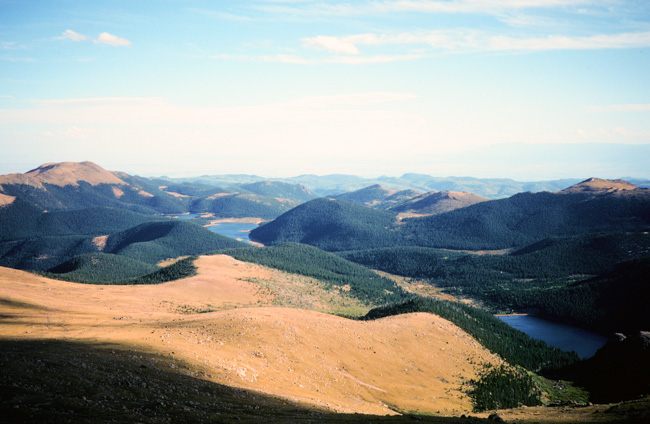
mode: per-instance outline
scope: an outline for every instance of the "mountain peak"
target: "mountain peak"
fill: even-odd
[[[92,185],[109,184],[127,185],[126,183],[109,171],[92,162],[85,162],[71,162],[49,163],[42,165],[35,169],[27,172],[24,175],[40,182],[60,186],[72,185],[76,186],[80,180]]]
[[[612,193],[621,194],[627,194],[627,192],[638,190],[643,190],[638,187],[626,181],[618,179],[612,180],[596,178],[590,178],[579,183],[560,191],[559,193],[570,194],[579,194],[577,193],[597,195]]]

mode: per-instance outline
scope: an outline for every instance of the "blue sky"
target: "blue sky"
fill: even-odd
[[[197,0],[79,1],[0,0],[0,173],[23,172],[47,162],[91,160],[106,168],[144,175],[183,175],[243,173],[280,177],[309,173],[345,173],[374,176],[417,172],[440,176],[508,177],[523,180],[574,177],[650,177],[650,3],[646,1],[598,0],[393,0],[324,1],[296,0],[206,1]]]

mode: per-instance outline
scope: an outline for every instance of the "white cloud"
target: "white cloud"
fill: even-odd
[[[516,51],[575,50],[616,49],[650,47],[650,32],[642,32],[611,34],[600,34],[589,36],[551,35],[543,37],[520,37],[501,35],[494,35],[474,30],[435,30],[393,34],[375,34],[369,33],[338,37],[326,37],[329,44],[333,46],[362,45],[379,46],[417,44],[427,45],[435,49],[458,52],[471,51]],[[320,37],[316,37],[309,40],[314,40]]]
[[[128,46],[132,44],[129,40],[116,36],[106,32],[104,32],[99,35],[97,39],[93,40],[94,43],[99,44],[107,44],[113,46]]]
[[[315,37],[303,39],[305,47],[321,49],[337,54],[357,55],[360,53],[356,46],[351,42],[343,38],[319,35]]]
[[[85,35],[81,34],[69,29],[67,29],[67,30],[63,32],[60,38],[64,39],[68,39],[77,42],[86,40],[87,38]]]

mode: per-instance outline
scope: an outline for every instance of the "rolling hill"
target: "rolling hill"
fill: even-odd
[[[423,215],[432,215],[451,211],[462,208],[490,200],[488,199],[471,193],[450,191],[442,191],[440,192],[429,192],[410,199],[389,209],[400,214]]]
[[[76,220],[66,219],[62,225],[59,220],[41,222],[44,228],[51,230],[49,235],[33,233],[20,240],[5,241],[0,243],[0,265],[24,270],[45,271],[55,267],[80,255],[102,253],[118,255],[153,265],[165,259],[205,253],[219,249],[245,247],[243,243],[217,234],[195,224],[186,221],[170,220],[145,221],[132,227],[122,228],[118,232],[115,225],[86,228],[81,224],[88,224],[105,209],[70,211],[44,214],[49,218],[58,214],[65,216],[73,215]],[[107,267],[104,271],[97,270],[100,279],[118,279],[104,274],[111,269]],[[130,272],[129,276],[143,275],[135,269]],[[117,211],[130,217],[130,211]],[[58,224],[59,226],[48,226],[48,222]],[[111,229],[108,234],[100,230]],[[120,270],[116,270],[116,275],[121,276]]]
[[[341,194],[334,197],[335,199],[360,204],[366,206],[384,210],[389,209],[404,202],[412,199],[423,193],[415,190],[401,190],[401,191],[389,189],[377,184],[362,189]]]
[[[101,206],[127,209],[143,213],[180,213],[186,210],[183,202],[173,196],[162,191],[144,179],[128,176],[127,174],[110,172],[91,162],[64,162],[43,165],[24,174],[13,174],[0,176],[0,192],[27,201],[45,210],[67,210]]]
[[[251,239],[259,241],[265,244],[279,244],[285,242],[296,242],[313,245],[325,250],[347,250],[369,246],[383,246],[392,245],[396,242],[390,229],[394,226],[397,215],[391,212],[374,209],[344,201],[321,198],[303,204],[285,213],[276,219],[253,230],[250,234]]]
[[[316,198],[319,197],[307,189],[304,185],[298,184],[292,184],[275,181],[260,181],[252,183],[239,185],[239,188],[251,193],[263,196],[289,200],[298,203],[303,203]]]

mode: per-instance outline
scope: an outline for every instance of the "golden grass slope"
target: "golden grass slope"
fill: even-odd
[[[640,188],[624,180],[616,179],[617,180],[612,180],[596,178],[590,178],[582,182],[560,191],[557,193],[564,194],[579,194],[600,195],[609,194],[617,196],[650,196],[650,189]]]
[[[481,362],[499,363],[498,359],[452,323],[430,314],[411,314],[369,322],[355,321],[314,311],[257,305],[272,305],[280,295],[249,280],[251,275],[259,279],[274,278],[273,271],[224,256],[201,257],[197,263],[200,272],[195,277],[155,286],[95,286],[56,281],[15,270],[0,267],[0,332],[3,338],[26,340],[50,339],[126,346],[136,351],[162,355],[185,364],[207,380],[235,387],[245,388],[333,411],[384,414],[408,411],[458,415],[471,411],[470,401],[462,392],[462,382],[475,377]],[[218,311],[200,314],[208,306]]]
[[[12,204],[15,199],[15,197],[6,195],[0,193],[0,207]]]
[[[60,186],[64,186],[68,185],[77,186],[80,180],[92,185],[107,184],[128,185],[114,174],[91,162],[62,162],[60,163],[48,163],[41,166],[24,174],[12,174],[0,176],[0,185],[5,184],[18,184],[29,185],[38,188],[43,188],[43,183]]]

